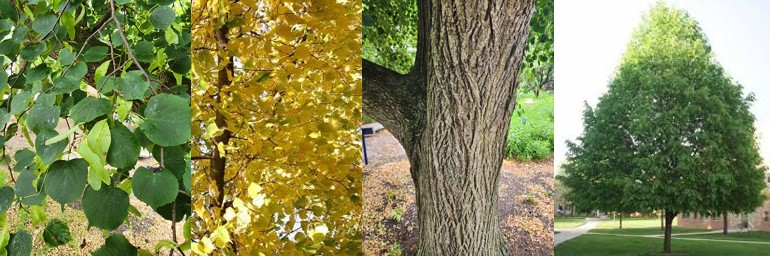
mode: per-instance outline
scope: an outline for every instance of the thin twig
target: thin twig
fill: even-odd
[[[115,14],[114,0],[109,0],[110,4],[111,12],[111,19],[115,22],[118,34],[122,41],[127,53],[131,59],[138,68],[143,74],[147,80],[150,84],[149,88],[150,88],[154,95],[158,95],[156,91],[151,85],[152,78],[150,76],[144,69],[136,58],[132,50],[129,46],[129,44],[127,40],[121,25]],[[160,86],[163,83],[159,83]]]

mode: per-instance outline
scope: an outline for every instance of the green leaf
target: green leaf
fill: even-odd
[[[46,145],[45,143],[48,139],[53,138],[59,134],[54,129],[46,129],[41,131],[37,135],[35,142],[35,147],[37,155],[40,156],[42,163],[47,166],[55,161],[64,150],[68,144],[68,140],[65,139],[50,145]]]
[[[32,237],[26,230],[22,230],[17,233],[13,235],[10,239],[9,243],[6,248],[9,256],[30,256],[32,249]]]
[[[140,41],[135,44],[134,49],[134,54],[137,60],[141,62],[147,63],[152,62],[155,58],[156,56],[153,50],[153,44],[149,42],[145,41]]]
[[[104,163],[106,162],[106,158],[107,152],[111,143],[111,139],[110,130],[106,119],[98,122],[91,129],[88,134],[87,140],[87,144],[90,150],[95,154],[100,157],[101,162]]]
[[[178,183],[176,177],[169,171],[164,169],[154,172],[151,170],[144,167],[140,167],[136,171],[133,177],[132,185],[132,189],[136,197],[140,200],[146,203],[154,209],[173,202],[178,193]]]
[[[97,86],[101,85],[104,82],[100,80],[106,75],[106,74],[110,64],[111,64],[111,60],[108,60],[104,62],[95,70],[94,77],[94,82],[95,80]]]
[[[126,100],[137,100],[144,99],[146,93],[149,87],[149,84],[143,75],[142,71],[134,70],[135,71],[130,71],[125,74],[120,82],[119,87],[119,91],[123,96]]]
[[[89,226],[97,227],[103,229],[112,230],[120,226],[128,215],[129,197],[126,192],[118,188],[111,186],[107,186],[95,191],[91,186],[86,188],[82,201],[83,210],[89,222]]]
[[[42,185],[39,181],[38,176],[34,172],[34,170],[24,170],[17,178],[14,190],[16,194],[21,200],[22,204],[29,205],[36,205],[40,204],[45,201],[46,194],[42,189]],[[36,189],[34,185],[39,185],[37,184],[41,185]]]
[[[181,74],[185,74],[190,70],[191,66],[191,60],[190,56],[186,56],[177,60],[170,65],[170,69],[176,73]]]
[[[41,41],[41,42],[37,44],[29,43],[23,48],[22,48],[20,52],[20,56],[25,60],[32,62],[33,61],[43,52],[44,52],[47,47],[46,41]]]
[[[155,251],[160,251],[161,249],[165,249],[168,248],[174,250],[179,246],[179,245],[172,241],[167,239],[165,239],[157,242],[154,248]]]
[[[116,111],[118,115],[118,119],[117,121],[121,122],[125,120],[131,110],[132,105],[133,105],[132,101],[128,101],[123,98],[119,96],[118,96],[116,100]]]
[[[11,114],[7,112],[3,107],[1,110],[0,108],[0,127],[5,127],[5,126],[8,122],[10,119]]]
[[[68,138],[70,136],[78,129],[77,123],[68,130],[63,133],[56,136],[45,141],[45,145],[50,145]]]
[[[117,233],[111,235],[106,239],[105,244],[101,246],[98,250],[92,253],[92,256],[137,256],[137,248],[128,241],[123,234]]]
[[[0,91],[4,91],[8,86],[8,74],[5,72],[0,72]],[[2,43],[1,45],[0,43],[0,50],[3,46]],[[1,1],[3,0],[0,0]]]
[[[191,190],[191,157],[188,155],[185,156],[186,165],[184,174],[182,176],[183,183],[185,190],[189,193]]]
[[[36,32],[41,35],[44,35],[52,31],[57,21],[57,16],[50,14],[45,14],[36,17],[32,22],[31,26],[32,30]]]
[[[31,96],[32,96],[31,92],[27,91],[22,91],[13,96],[11,103],[10,114],[15,115],[17,115],[24,111],[27,107],[29,105]]]
[[[9,1],[11,0],[0,0],[0,19],[11,19],[14,23],[19,21],[18,20],[18,11],[14,5]]]
[[[4,214],[10,207],[13,201],[15,194],[13,189],[9,186],[5,186],[1,188],[0,189],[0,214]]]
[[[28,111],[26,123],[29,128],[33,133],[37,134],[44,130],[50,129],[51,130],[55,129],[58,123],[60,114],[60,110],[59,106],[50,106],[50,107],[39,104],[34,104],[32,108]]]
[[[76,27],[75,12],[66,12],[62,14],[60,21],[60,26],[64,28],[66,28],[65,29],[70,40],[73,40],[75,36],[76,31]]]
[[[65,66],[67,65],[71,65],[74,61],[76,57],[76,53],[72,53],[70,49],[65,47],[60,50],[58,57],[58,60],[60,64]]]
[[[165,36],[166,42],[170,45],[177,44],[179,43],[179,39],[177,34],[175,33],[171,27],[170,27],[165,30]]]
[[[53,219],[47,224],[45,229],[43,233],[43,237],[46,244],[50,246],[54,247],[65,244],[73,240],[68,225],[62,221],[58,219]]]
[[[158,29],[163,30],[167,28],[174,22],[176,13],[171,7],[167,6],[159,6],[153,10],[150,17],[150,21],[155,28]]]
[[[47,193],[52,199],[61,204],[65,204],[73,202],[79,199],[82,195],[87,182],[88,168],[88,162],[82,159],[78,158],[69,161],[59,160],[52,163],[48,170],[44,184]]]
[[[43,64],[39,65],[35,67],[30,69],[26,72],[26,84],[32,84],[40,81],[47,77],[51,70],[47,65]]]
[[[82,79],[88,72],[88,67],[86,63],[84,62],[79,61],[79,62],[74,64],[67,73],[67,74],[72,76],[73,77],[78,79]]]
[[[145,116],[145,120],[140,127],[149,140],[156,144],[163,146],[173,146],[182,144],[190,140],[191,134],[191,115],[189,103],[186,99],[178,96],[167,94],[160,94],[150,98],[144,111]]]
[[[180,222],[184,219],[185,215],[189,215],[191,211],[190,202],[191,204],[191,199],[189,196],[179,193],[175,201],[176,203],[175,205],[173,202],[157,208],[156,211],[162,217],[167,220],[172,220],[172,215],[175,211],[176,215],[176,222]],[[176,206],[174,211],[174,206]]]
[[[155,146],[152,150],[152,155],[156,161],[160,163],[162,158],[163,166],[165,168],[172,172],[177,179],[181,179],[185,171],[186,167],[189,162],[185,161],[186,152],[182,150],[181,146],[165,147]],[[161,158],[161,148],[163,151],[163,155]]]
[[[130,0],[115,0],[115,3],[118,5],[122,5],[126,4],[130,2]]]
[[[86,140],[82,140],[78,147],[77,152],[88,162],[90,167],[87,180],[90,186],[96,190],[100,190],[102,183],[110,184],[111,182],[109,175],[109,171],[104,168],[105,162],[102,161],[100,156],[97,155],[93,152],[91,150],[87,144]]]
[[[116,168],[129,168],[134,166],[138,159],[141,149],[138,140],[130,130],[120,123],[116,123],[114,127],[110,131],[112,143],[110,144],[107,156],[107,163]]]
[[[37,226],[38,224],[47,220],[47,216],[45,210],[39,205],[34,205],[29,207],[31,218],[32,216],[32,222],[33,226]]]
[[[92,47],[87,50],[81,55],[81,59],[86,62],[95,62],[102,61],[108,54],[108,48],[104,46],[94,46],[96,47]]]
[[[20,166],[24,167],[35,164],[34,163],[35,153],[32,151],[28,149],[24,149],[17,151],[14,156],[14,157],[16,161],[16,166],[14,167],[14,171],[21,172],[23,168],[16,168]]]
[[[102,98],[96,98],[89,96],[76,103],[70,111],[70,116],[75,123],[82,123],[89,122],[100,116],[106,115],[111,112],[113,107],[110,100]]]

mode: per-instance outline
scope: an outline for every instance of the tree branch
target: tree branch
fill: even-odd
[[[363,110],[365,114],[373,118],[388,128],[408,151],[414,137],[422,128],[426,111],[426,98],[427,94],[424,81],[424,75],[414,70],[407,75],[403,75],[367,60],[363,59],[363,76],[367,78],[363,82]]]

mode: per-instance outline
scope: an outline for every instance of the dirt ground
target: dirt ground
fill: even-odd
[[[51,248],[46,245],[41,236],[47,222],[33,226],[29,214],[19,208],[18,204],[13,204],[7,213],[12,233],[22,229],[27,230],[33,236],[33,255],[88,255],[103,245],[106,237],[102,230],[98,228],[88,228],[88,223],[79,200],[63,207],[48,196],[46,210],[48,220],[60,219],[69,225],[72,236],[72,241],[66,244]],[[136,208],[143,215],[139,216],[129,214],[130,224],[124,224],[109,233],[122,233],[136,247],[153,251],[156,243],[161,240],[171,240],[171,222],[164,219],[150,207],[136,198],[132,194],[130,198],[130,204]],[[28,148],[34,150],[19,131],[14,138],[6,142],[6,150],[11,154],[19,149]],[[9,174],[7,165],[3,162],[0,166],[0,171],[5,176],[9,186],[14,186]],[[157,162],[151,158],[141,158],[136,166],[157,166]],[[184,240],[182,235],[183,221],[176,224],[178,242]],[[56,129],[60,134],[68,129],[65,120],[61,119]],[[72,148],[66,147],[65,154]],[[34,134],[29,134],[34,142]],[[9,123],[15,122],[13,118]],[[69,142],[73,141],[72,135]],[[163,250],[166,255],[168,250]],[[18,173],[12,174],[17,177]],[[67,159],[67,155],[62,158]],[[80,134],[79,130],[76,135]]]
[[[414,255],[419,234],[415,204],[414,187],[409,172],[410,166],[403,149],[395,138],[386,131],[381,131],[375,135],[366,138],[369,161],[369,165],[364,168],[364,207],[363,211],[364,243],[364,255]],[[552,159],[531,162],[504,161],[501,172],[499,192],[500,224],[510,249],[514,255],[553,255],[553,170]]]

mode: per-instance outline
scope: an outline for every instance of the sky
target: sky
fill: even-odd
[[[608,84],[624,52],[634,30],[657,0],[615,1],[601,0],[576,1],[572,0],[555,0],[555,78],[555,170],[565,161],[567,151],[566,140],[574,141],[582,133],[583,125],[582,114],[584,101],[593,107],[608,89]],[[698,22],[710,43],[716,59],[733,79],[744,86],[744,93],[753,92],[757,98],[751,109],[756,118],[755,127],[758,131],[760,152],[766,164],[770,164],[770,26],[770,1],[755,0],[733,1],[707,0],[669,0],[664,2],[670,6],[687,11]]]

